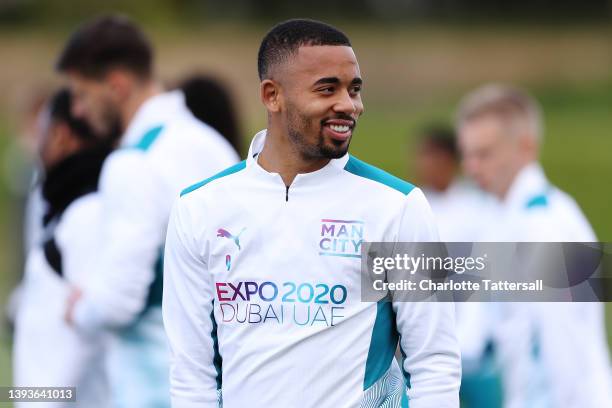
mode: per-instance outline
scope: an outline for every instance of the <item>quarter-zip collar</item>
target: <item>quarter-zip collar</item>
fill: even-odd
[[[527,165],[521,169],[515,178],[503,202],[503,206],[507,209],[519,208],[523,209],[532,198],[541,195],[545,195],[550,188],[550,185],[540,164],[536,162]]]
[[[325,182],[329,182],[330,178],[342,171],[349,159],[349,153],[338,159],[333,159],[321,169],[307,173],[298,173],[289,188],[288,196],[294,188],[299,187],[299,188],[318,185]],[[252,167],[261,177],[265,177],[285,185],[279,173],[269,172],[259,165],[258,160],[258,156],[264,147],[267,130],[264,129],[256,134],[253,139],[250,146],[246,163],[247,167]]]

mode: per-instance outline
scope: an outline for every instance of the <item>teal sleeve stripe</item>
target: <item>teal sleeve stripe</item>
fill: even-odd
[[[159,254],[154,267],[154,279],[150,285],[148,291],[147,299],[143,313],[153,306],[159,306],[162,304],[163,290],[163,271],[164,255],[164,251],[163,247],[159,249]]]
[[[137,144],[133,146],[135,148],[139,150],[146,151],[151,147],[161,133],[165,126],[161,125],[149,130],[145,133]]]
[[[211,312],[212,329],[211,334],[213,341],[213,346],[214,354],[213,363],[216,370],[217,375],[216,376],[217,390],[222,390],[222,358],[220,354],[219,349],[217,330],[217,325],[216,320],[214,314],[214,302],[212,303],[213,309]]]
[[[378,381],[389,369],[393,360],[398,341],[398,333],[396,329],[395,314],[392,308],[392,303],[384,299],[376,303],[377,310],[375,322],[372,331],[372,335],[366,363],[363,389],[366,390]]]
[[[414,188],[415,186],[396,177],[380,169],[366,163],[352,156],[349,156],[349,160],[343,169],[350,173],[362,177],[378,182],[396,190],[406,195],[410,193]]]
[[[402,396],[401,403],[401,408],[409,408],[409,400],[407,395],[405,391],[404,391]]]
[[[526,207],[528,209],[539,207],[546,207],[548,204],[548,199],[546,195],[547,194],[541,194],[533,197],[527,202]]]
[[[238,163],[220,172],[213,176],[195,184],[183,190],[180,195],[181,197],[196,190],[205,185],[215,180],[232,174],[244,169],[246,166],[246,160]]]
[[[405,361],[407,356],[403,349],[401,345],[401,334],[399,337],[399,344],[400,352],[402,356],[400,363],[401,372],[402,372],[404,379],[405,384],[409,390],[411,387],[411,378],[410,373],[405,370]]]

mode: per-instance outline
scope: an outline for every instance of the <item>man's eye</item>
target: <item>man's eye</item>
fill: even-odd
[[[334,92],[334,88],[332,87],[327,87],[319,89],[319,92],[327,94],[330,94]]]
[[[361,92],[361,86],[355,86],[351,88],[351,92],[356,94]]]

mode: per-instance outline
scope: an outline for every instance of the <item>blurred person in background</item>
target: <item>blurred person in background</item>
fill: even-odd
[[[480,241],[517,242],[594,242],[596,238],[591,226],[574,200],[549,182],[538,160],[543,135],[541,113],[537,102],[523,91],[506,85],[493,84],[480,87],[464,97],[458,109],[457,126],[465,173],[479,184],[481,188],[495,195],[498,201],[495,219],[482,234]],[[508,303],[491,305],[493,323],[491,329],[504,380],[504,406],[509,407],[561,407],[591,408],[612,406],[612,389],[609,354],[605,336],[604,308],[601,303],[560,303]]]
[[[83,333],[94,336],[109,331],[113,339],[109,352],[109,372],[115,407],[166,407],[170,405],[168,378],[169,360],[161,313],[162,283],[162,256],[166,227],[172,203],[182,189],[198,180],[212,175],[237,161],[238,157],[229,143],[212,128],[196,119],[186,107],[181,91],[164,92],[153,71],[153,49],[148,39],[138,26],[123,16],[111,15],[97,18],[81,25],[71,36],[57,60],[57,69],[67,77],[74,96],[72,110],[75,116],[87,119],[94,129],[102,132],[117,128],[121,131],[120,148],[109,156],[102,169],[99,192],[104,220],[100,246],[96,257],[91,260],[91,266],[98,278],[95,286],[74,289],[66,310],[66,319]]]
[[[44,231],[42,240],[34,243],[28,254],[22,290],[22,297],[16,318],[13,361],[14,369],[14,385],[19,386],[52,386],[77,387],[77,403],[46,403],[51,406],[108,407],[108,384],[105,369],[105,336],[88,337],[74,330],[64,319],[66,302],[74,285],[85,288],[92,284],[93,278],[90,263],[100,247],[100,227],[102,220],[100,202],[96,193],[102,163],[112,150],[113,137],[97,137],[86,123],[71,115],[71,96],[66,88],[54,94],[45,110],[39,142],[39,157],[43,173],[41,189],[46,211],[40,221]],[[22,403],[17,407],[40,406],[45,403]]]
[[[194,116],[219,132],[232,146],[239,153],[242,147],[242,141],[237,111],[228,87],[220,81],[212,77],[204,75],[194,75],[185,79],[180,83],[179,88],[185,95],[185,103]]]
[[[426,126],[420,133],[416,149],[415,166],[415,175],[431,207],[438,226],[441,242],[471,242],[479,239],[483,225],[491,221],[492,197],[476,187],[473,182],[462,177],[460,167],[461,159],[454,130],[449,126],[441,124]],[[501,407],[502,401],[501,381],[498,367],[493,359],[493,348],[489,336],[486,306],[480,303],[470,302],[457,302],[455,306],[456,312],[457,337],[460,345],[462,360],[462,379],[460,393],[461,401],[470,408],[490,408]]]
[[[10,142],[3,154],[3,169],[2,174],[5,179],[5,183],[13,195],[23,198],[28,194],[33,178],[33,173],[36,173],[38,161],[37,153],[38,139],[40,132],[40,117],[50,96],[50,90],[44,87],[39,87],[23,92],[20,114],[20,122],[18,132]]]
[[[437,222],[441,241],[468,242],[475,240],[478,235],[479,223],[474,222],[476,217],[485,217],[487,208],[490,203],[488,196],[480,190],[469,180],[462,178],[460,170],[460,157],[454,131],[451,127],[443,125],[431,125],[424,129],[419,136],[415,160],[415,175],[431,207]]]
[[[11,139],[8,147],[4,152],[3,162],[4,168],[2,173],[13,199],[12,214],[15,214],[14,220],[22,220],[23,226],[14,228],[17,233],[16,247],[18,263],[16,277],[21,280],[26,257],[33,244],[40,241],[43,229],[42,224],[42,215],[44,211],[44,205],[40,189],[41,178],[37,148],[39,135],[42,133],[40,129],[42,119],[45,115],[44,109],[50,95],[49,91],[45,88],[38,88],[29,92],[25,92],[26,96],[24,97],[21,126],[16,137]],[[10,325],[13,325],[21,297],[21,285],[19,284],[12,290],[6,305],[6,316]]]

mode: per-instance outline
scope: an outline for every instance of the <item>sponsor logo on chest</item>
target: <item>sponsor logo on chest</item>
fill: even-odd
[[[361,258],[361,247],[364,236],[364,222],[357,220],[322,219],[319,240],[319,255],[324,256],[333,256]]]

